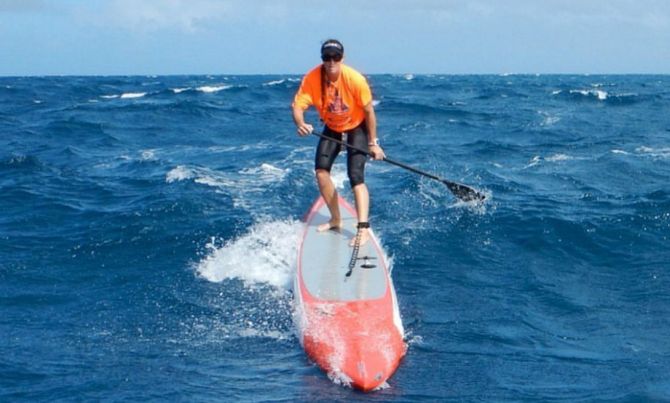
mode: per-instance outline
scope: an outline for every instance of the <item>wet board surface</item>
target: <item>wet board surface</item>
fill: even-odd
[[[346,301],[383,298],[387,285],[386,263],[383,253],[373,232],[369,241],[359,247],[355,266],[350,270],[350,264],[354,248],[348,244],[355,237],[357,221],[353,207],[340,198],[340,209],[343,224],[341,229],[318,232],[316,227],[329,221],[330,214],[326,205],[318,202],[307,223],[300,258],[302,280],[309,293],[316,298],[327,301]]]

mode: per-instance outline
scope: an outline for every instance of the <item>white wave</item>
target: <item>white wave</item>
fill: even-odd
[[[623,150],[615,149],[614,149],[610,151],[614,154],[630,155],[629,154],[629,153]]]
[[[147,93],[145,92],[140,92],[136,93],[124,93],[119,97],[122,99],[132,99],[144,97]]]
[[[223,174],[204,168],[192,167],[194,168],[179,165],[167,173],[166,178],[166,182],[169,183],[192,179],[196,183],[205,185],[216,188],[235,187],[235,182],[226,178]]]
[[[141,159],[142,161],[146,161],[155,160],[155,150],[145,150],[141,152]]]
[[[33,103],[38,104],[40,104],[44,102],[41,100],[33,100]]]
[[[199,91],[207,93],[213,93],[229,89],[233,87],[232,85],[219,85],[215,86],[203,86],[195,88]]]
[[[410,81],[414,79],[415,78],[414,74],[406,74],[402,77],[406,80]]]
[[[534,156],[524,168],[525,169],[538,165],[541,161],[542,158],[539,156]]]
[[[182,92],[187,91],[191,89],[190,87],[185,87],[183,88],[176,88],[170,89],[176,94],[178,94]]]
[[[119,98],[119,95],[102,95],[101,98],[108,99],[112,99]]]
[[[656,148],[649,147],[645,146],[642,146],[635,149],[636,153],[644,154],[650,156],[654,158],[670,158],[670,147]]]
[[[211,282],[221,282],[227,279],[239,279],[248,287],[264,284],[270,285],[279,289],[289,290],[291,286],[298,244],[304,225],[298,220],[276,220],[265,222],[258,222],[251,227],[248,232],[238,238],[227,242],[219,247],[215,246],[215,238],[207,246],[210,253],[196,265],[196,270],[199,275]]]
[[[207,148],[207,150],[213,153],[225,153],[229,152],[236,151],[240,148],[239,147],[233,146],[211,146]]]
[[[570,90],[570,94],[578,93],[585,96],[594,96],[599,100],[606,100],[608,97],[608,92],[603,90]]]
[[[554,90],[553,92],[552,90],[552,95],[557,95],[562,93],[562,90]]]
[[[374,107],[376,107],[382,102],[379,100],[373,100],[372,103]]]
[[[278,80],[272,81],[263,84],[263,86],[273,86],[282,84],[287,80],[283,79]]]
[[[267,182],[268,181],[282,180],[290,171],[290,169],[284,169],[278,168],[270,164],[264,163],[260,167],[254,168],[246,169],[240,172],[241,174],[258,176],[262,180]]]
[[[547,126],[551,126],[555,124],[561,120],[562,119],[558,116],[552,115],[550,113],[542,111],[538,111],[538,112],[542,117],[543,115],[543,120],[540,124],[540,126],[546,127]]]
[[[598,99],[601,100],[605,100],[607,99],[609,95],[608,92],[601,90],[597,90],[595,91]]]
[[[252,207],[259,194],[267,191],[268,186],[282,181],[290,171],[290,169],[282,169],[263,162],[259,167],[247,168],[238,172],[228,172],[212,170],[207,168],[178,166],[170,171],[166,177],[166,182],[170,183],[187,179],[192,180],[194,183],[214,188],[216,192],[224,192],[232,197],[234,206],[248,211],[257,216],[257,210]]]
[[[198,177],[193,182],[216,188],[234,187],[236,184],[234,181],[228,180],[224,178],[207,175],[203,175]]]
[[[523,169],[526,169],[535,166],[539,165],[542,161],[551,162],[560,162],[578,159],[582,159],[583,158],[578,158],[565,154],[561,153],[557,153],[546,157],[538,156],[534,156]]]
[[[555,124],[561,120],[561,118],[557,116],[546,116],[542,123],[540,124],[543,126],[551,126]]]
[[[545,158],[546,161],[553,162],[565,161],[574,159],[575,158],[568,155],[559,153]]]
[[[190,169],[184,166],[180,165],[168,172],[166,176],[166,182],[171,183],[176,181],[180,181],[192,178],[194,176],[194,172]]]

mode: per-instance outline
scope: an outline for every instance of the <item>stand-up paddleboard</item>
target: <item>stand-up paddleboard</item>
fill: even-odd
[[[340,196],[339,202],[343,225],[340,230],[316,231],[319,225],[328,222],[330,215],[323,199],[319,197],[305,217],[305,228],[298,254],[294,291],[296,307],[296,322],[301,343],[309,357],[325,370],[332,379],[362,390],[367,391],[380,387],[393,374],[406,350],[406,346],[403,340],[404,334],[394,290],[387,264],[387,259],[372,231],[370,240],[359,248],[356,259],[352,260],[353,247],[349,246],[350,240],[356,236],[356,211]]]

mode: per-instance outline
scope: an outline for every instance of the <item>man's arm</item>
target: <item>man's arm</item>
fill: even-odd
[[[313,126],[305,122],[304,117],[304,111],[301,107],[294,104],[292,108],[293,110],[293,120],[297,127],[297,131],[300,136],[305,136],[310,134],[313,130]]]
[[[369,102],[364,108],[365,113],[366,125],[368,133],[368,144],[370,151],[373,155],[376,160],[382,160],[385,156],[383,149],[378,145],[376,115],[374,110],[373,103]]]

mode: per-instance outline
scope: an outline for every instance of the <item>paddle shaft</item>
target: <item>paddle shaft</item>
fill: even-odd
[[[442,182],[451,190],[454,195],[467,201],[475,199],[483,200],[485,196],[466,186],[458,183],[452,182],[403,163],[384,157],[383,161],[423,176]],[[319,132],[314,131],[311,133],[317,136],[334,142],[341,145],[365,154],[374,158],[374,155],[368,151],[352,145],[347,144],[340,140],[329,137]]]

